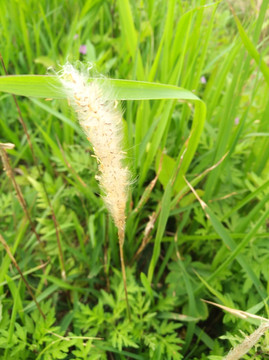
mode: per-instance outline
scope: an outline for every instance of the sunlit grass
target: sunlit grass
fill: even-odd
[[[0,255],[0,299],[3,309],[0,325],[0,357],[4,359],[76,359],[221,359],[231,347],[244,340],[238,330],[250,335],[259,325],[259,321],[241,320],[213,308],[199,299],[203,298],[268,318],[268,199],[269,108],[268,103],[268,0],[232,3],[233,9],[225,1],[183,0],[137,2],[130,0],[104,1],[31,1],[19,3],[13,0],[0,3],[1,54],[9,75],[39,75],[35,77],[0,78],[1,101],[0,143],[15,143],[15,148],[7,151],[16,181],[21,188],[31,219],[42,242],[40,247],[7,176],[2,171],[0,190],[0,230],[47,318],[43,320],[3,246]],[[107,215],[95,177],[97,166],[87,142],[54,76],[46,70],[51,65],[56,71],[67,61],[94,62],[97,70],[108,78],[100,79],[123,104],[124,143],[132,181],[127,207],[126,237],[124,249],[127,266],[127,281],[132,322],[126,317],[116,229]],[[243,359],[263,359],[268,340],[261,338],[257,354],[254,349]],[[17,93],[18,102],[29,138],[23,130],[12,96],[5,92]],[[56,225],[62,248],[66,280],[62,279]],[[77,339],[82,336],[102,339]],[[36,160],[32,156],[30,141]],[[6,74],[1,66],[1,76]]]

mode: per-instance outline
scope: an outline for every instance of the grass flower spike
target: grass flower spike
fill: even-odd
[[[68,98],[77,114],[79,122],[89,141],[92,145],[98,164],[99,173],[96,177],[104,193],[104,200],[118,230],[121,260],[128,312],[128,304],[125,269],[123,255],[123,249],[125,222],[125,211],[127,199],[127,193],[129,173],[127,168],[123,166],[124,154],[121,148],[122,134],[121,136],[122,125],[122,119],[120,111],[116,109],[115,102],[109,98],[102,87],[95,81],[89,83],[86,75],[77,70],[70,64],[65,64],[60,73],[60,78],[66,92]]]
[[[87,83],[87,78],[72,66],[69,64],[63,67],[61,79],[70,101],[78,115],[79,122],[92,146],[98,162],[98,167],[100,174],[96,177],[105,193],[104,199],[119,232],[124,232],[125,220],[125,209],[127,198],[128,172],[127,168],[122,165],[123,157],[123,152],[121,148],[121,113],[115,107],[115,103],[104,96],[103,89],[95,82]]]

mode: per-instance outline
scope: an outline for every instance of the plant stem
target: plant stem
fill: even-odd
[[[124,231],[120,229],[118,229],[119,246],[120,252],[120,259],[121,263],[122,275],[124,286],[125,295],[127,314],[130,321],[131,321],[131,314],[128,299],[127,283],[126,279],[126,275],[124,257],[123,247],[124,241]]]

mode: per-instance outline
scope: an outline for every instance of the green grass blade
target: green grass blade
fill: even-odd
[[[16,287],[13,281],[7,276],[6,275],[6,279],[11,292],[13,297],[13,305],[11,317],[9,325],[7,341],[7,346],[5,349],[4,356],[2,357],[4,360],[9,359],[9,356],[10,344],[14,333],[15,327],[16,318],[17,314],[22,307],[21,305],[20,290],[20,286]]]
[[[182,88],[176,86],[170,85],[138,81],[114,79],[99,79],[98,81],[103,86],[113,90],[113,98],[117,100],[138,100],[163,99],[199,100],[199,98],[191,92]],[[4,76],[0,77],[0,91],[31,97],[56,98],[54,99],[65,98],[66,96],[57,77],[53,76],[25,75],[19,76]]]
[[[70,126],[72,128],[78,133],[82,133],[82,131],[80,127],[74,122],[64,115],[58,111],[54,110],[49,104],[45,104],[45,103],[38,100],[39,99],[32,98],[31,101],[36,105],[42,109],[49,113],[55,117],[59,119]]]
[[[65,96],[60,86],[59,80],[55,76],[37,75],[15,75],[13,76],[4,76],[0,77],[0,91],[11,93],[16,95],[20,95],[30,97],[55,98],[64,98]]]
[[[189,138],[184,144],[178,156],[178,161],[181,156],[183,157],[178,174],[177,175],[176,181],[178,181],[177,185],[180,192],[185,186],[185,182],[183,178],[186,173],[191,162],[194,156],[204,127],[204,123],[206,118],[206,107],[205,103],[201,101],[197,101],[195,104],[195,109],[194,116]]]
[[[149,283],[151,283],[153,278],[154,270],[158,261],[160,253],[161,242],[169,215],[170,211],[170,207],[172,191],[172,187],[171,182],[169,182],[165,190],[165,191],[161,204],[161,210],[158,224],[157,233],[154,242],[154,246],[152,258],[149,266],[148,275],[148,279]]]
[[[220,236],[223,242],[231,251],[235,251],[236,247],[237,247],[236,243],[231,237],[228,232],[221,223],[210,208],[206,205],[205,211],[207,214],[215,230]],[[239,255],[236,251],[236,259],[252,281],[258,292],[260,296],[264,299],[267,295],[263,285],[262,284],[250,266],[242,255]],[[257,231],[255,226],[255,231],[253,235],[254,235],[256,231]],[[259,226],[261,226],[260,222],[259,221]],[[218,273],[220,268],[217,269]],[[208,278],[207,281],[209,281]],[[226,262],[225,263],[227,266]]]
[[[269,185],[269,180],[262,185],[254,191],[253,191],[245,197],[240,201],[231,209],[222,217],[222,221],[225,219],[229,218],[232,214],[240,209],[245,205],[251,201],[253,199],[258,198],[258,195],[264,191]]]
[[[59,287],[57,287],[59,286],[54,284],[49,286],[41,293],[41,294],[36,297],[37,302],[40,303],[45,299],[55,292]],[[27,313],[36,309],[36,305],[34,301],[32,301],[22,310],[26,313]]]
[[[118,0],[119,13],[123,35],[123,42],[126,46],[134,61],[137,61],[137,75],[138,79],[145,79],[144,70],[143,66],[142,59],[138,46],[138,41],[136,32],[132,15],[131,7],[129,1],[130,0]]]
[[[233,11],[234,18],[242,41],[246,49],[250,55],[255,61],[257,65],[260,69],[264,77],[268,84],[269,84],[269,68],[264,61],[245,31],[239,19]],[[267,2],[268,4],[268,0],[266,0]]]

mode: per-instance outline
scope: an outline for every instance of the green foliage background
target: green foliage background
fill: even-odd
[[[269,266],[268,235],[269,166],[268,37],[268,0],[233,1],[231,9],[227,1],[187,0],[150,0],[22,1],[0,1],[1,54],[10,75],[46,75],[48,66],[57,70],[67,61],[95,62],[95,71],[114,79],[135,80],[131,82],[106,81],[117,99],[123,99],[125,137],[124,142],[133,179],[128,204],[125,249],[128,288],[132,319],[127,318],[116,231],[104,206],[95,177],[97,166],[88,143],[81,131],[67,102],[51,90],[51,96],[47,96],[49,77],[0,77],[0,142],[15,144],[15,149],[7,151],[16,181],[21,188],[32,221],[41,240],[39,244],[23,211],[5,171],[0,174],[0,231],[28,282],[46,318],[42,317],[21,278],[2,245],[0,253],[0,359],[222,359],[229,349],[255,330],[260,322],[252,319],[241,319],[203,302],[201,298],[268,318]],[[244,359],[267,359],[269,348],[268,333]],[[33,157],[14,102],[10,92],[31,97],[16,97],[38,162]],[[63,259],[61,264],[56,230],[47,194],[58,222]],[[199,202],[185,181],[186,177],[204,203]],[[86,45],[86,55],[80,52],[80,45]],[[144,242],[143,252],[135,255]],[[65,268],[66,280],[61,276]]]

